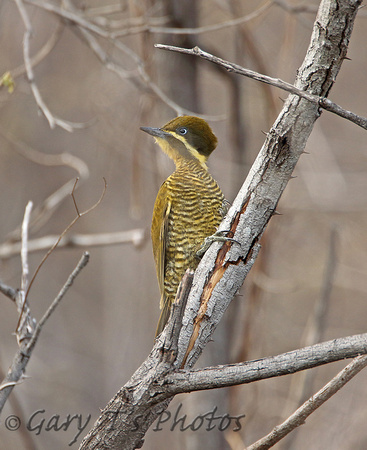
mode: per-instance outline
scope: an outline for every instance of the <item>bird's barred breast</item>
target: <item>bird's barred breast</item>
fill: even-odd
[[[172,204],[168,227],[168,233],[166,247],[165,290],[168,295],[174,297],[181,279],[186,269],[196,269],[200,259],[195,255],[206,238],[215,232],[222,219],[221,210],[224,198],[222,193],[216,182],[206,170],[194,172],[181,170],[174,173],[167,181],[168,195]]]

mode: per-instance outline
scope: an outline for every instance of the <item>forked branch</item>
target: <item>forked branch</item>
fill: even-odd
[[[338,2],[322,0],[313,30],[309,47],[303,63],[299,69],[294,86],[307,96],[301,96],[292,88],[283,108],[271,129],[247,178],[225,219],[219,227],[219,231],[230,230],[241,246],[214,243],[204,255],[195,273],[192,287],[188,297],[178,341],[178,354],[169,353],[172,359],[165,357],[172,347],[172,337],[169,332],[170,322],[159,337],[148,358],[103,410],[98,420],[81,445],[80,449],[133,449],[141,447],[145,433],[154,420],[166,409],[172,396],[178,392],[177,384],[169,384],[179,377],[205,376],[204,371],[190,371],[208,342],[232,299],[242,284],[255,259],[260,247],[259,243],[264,230],[275,211],[278,202],[304,149],[315,122],[320,114],[320,100],[327,96],[337,76],[346,54],[350,37],[360,1],[342,0]],[[213,377],[209,376],[200,388],[213,388]],[[233,367],[228,366],[224,368],[216,368],[215,375],[219,375],[222,369],[227,377]],[[366,336],[362,335],[362,352],[366,353]],[[195,383],[190,383],[188,390],[195,389]],[[312,356],[307,363],[312,364]],[[182,365],[187,370],[181,371]]]

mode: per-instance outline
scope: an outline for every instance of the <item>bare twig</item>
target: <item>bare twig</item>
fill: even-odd
[[[309,92],[299,89],[295,86],[282,80],[273,78],[242,67],[238,65],[222,59],[204,51],[197,47],[190,49],[160,44],[155,44],[155,47],[165,50],[173,51],[190,55],[195,55],[219,65],[227,70],[270,85],[284,90],[307,100],[326,110],[346,119],[367,130],[367,118],[355,114],[342,108],[325,97],[320,97]]]
[[[1,292],[6,296],[12,300],[14,303],[16,300],[17,293],[16,290],[2,282],[1,280],[0,282],[0,292]],[[19,255],[19,250],[18,253]]]
[[[64,23],[59,22],[56,28],[53,32],[50,37],[44,45],[34,56],[30,58],[30,63],[32,68],[33,68],[45,59],[48,55],[53,49],[58,41],[61,35],[64,28]],[[10,70],[10,72],[14,79],[26,73],[26,69],[25,64],[23,64]]]
[[[21,287],[15,298],[17,309],[19,313],[19,317],[16,329],[17,338],[19,343],[29,332],[32,326],[32,319],[28,313],[30,311],[26,307],[26,302],[27,298],[26,294],[29,284],[28,275],[29,277],[28,254],[28,231],[33,203],[29,201],[26,207],[21,229],[21,265],[22,269],[21,280]],[[27,326],[27,323],[31,325],[29,330]],[[24,314],[25,310],[27,314]]]
[[[27,3],[45,10],[74,23],[88,45],[98,58],[105,65],[107,69],[115,73],[123,79],[128,79],[134,83],[138,83],[136,80],[137,75],[143,82],[143,87],[150,90],[153,93],[163,102],[175,111],[178,115],[183,114],[192,115],[196,113],[180,106],[166,95],[158,85],[156,85],[146,71],[142,60],[134,51],[115,38],[115,33],[111,33],[85,19],[75,12],[61,8],[56,5],[50,3],[34,0],[23,0]],[[137,65],[135,69],[128,71],[112,59],[94,37],[93,34],[108,40],[114,46],[134,60]],[[207,120],[222,120],[224,116],[199,115]]]
[[[65,235],[74,225],[81,217],[87,214],[96,208],[101,202],[106,192],[107,186],[107,182],[103,177],[104,183],[104,188],[102,193],[98,201],[88,209],[84,212],[80,213],[78,209],[74,194],[75,190],[78,181],[78,177],[75,181],[73,189],[71,193],[74,205],[76,209],[77,215],[72,221],[64,230],[60,235],[57,240],[44,256],[37,268],[29,284],[26,294],[26,298],[27,298],[31,287],[38,273],[44,263],[50,255],[58,245],[61,240]]]
[[[305,423],[306,418],[308,417],[347,383],[364,368],[367,366],[367,356],[363,355],[356,358],[340,372],[327,384],[308,400],[281,424],[277,426],[266,436],[246,448],[248,450],[265,450],[271,447],[278,442],[297,427]]]
[[[36,149],[27,143],[23,142],[19,138],[9,131],[1,127],[0,128],[0,135],[10,143],[18,154],[30,161],[43,166],[65,166],[73,169],[83,178],[87,178],[89,174],[89,170],[87,164],[80,158],[70,153],[66,152],[55,154],[46,153]],[[75,180],[73,180],[74,185]]]
[[[79,180],[78,186],[89,177],[89,169],[87,165],[83,160],[76,156],[66,152],[55,154],[50,154],[39,151],[22,141],[10,132],[0,127],[0,135],[10,143],[15,151],[28,160],[40,165],[47,166],[66,166],[71,168],[77,172]],[[74,178],[68,181],[45,199],[40,205],[35,208],[32,215],[32,219],[30,223],[30,230],[34,231],[39,229],[43,225],[44,225],[64,199],[69,196],[75,182]],[[7,235],[8,243],[16,241],[20,238],[19,234],[19,229],[17,228]]]
[[[145,69],[144,63],[138,55],[119,41],[115,40],[110,42],[118,49],[131,57],[137,65],[135,69],[128,71],[122,67],[119,63],[115,62],[103,48],[98,41],[89,30],[85,29],[80,26],[79,30],[85,41],[89,47],[95,54],[101,62],[109,70],[124,80],[127,79],[139,88],[144,90],[148,90],[154,94],[165,104],[179,115],[183,114],[192,115],[198,114],[185,108],[175,102],[165,94],[162,90],[151,78],[148,74]],[[206,120],[219,120],[223,119],[223,116],[199,115]]]
[[[90,31],[104,38],[110,39],[112,40],[122,36],[135,33],[139,33],[147,31],[154,33],[179,34],[200,34],[211,31],[216,31],[227,27],[234,26],[250,21],[259,16],[273,4],[273,0],[270,0],[253,12],[245,16],[235,19],[216,24],[195,28],[176,28],[152,26],[148,24],[139,25],[135,27],[130,27],[124,30],[113,32],[109,32],[89,21],[75,12],[61,8],[51,3],[34,0],[23,0],[27,3],[58,15],[85,29]]]
[[[25,305],[31,288],[41,268],[47,259],[50,255],[55,249],[58,245],[61,240],[65,235],[80,218],[90,212],[98,206],[102,200],[105,194],[107,187],[107,183],[104,178],[104,189],[98,201],[88,209],[84,212],[80,213],[78,209],[74,194],[75,190],[78,181],[78,177],[75,181],[73,189],[71,195],[76,209],[77,215],[73,220],[64,230],[42,259],[29,283],[28,287],[24,295],[23,307],[22,308],[17,325],[16,330],[20,328],[21,323]]]
[[[47,106],[42,97],[38,87],[35,81],[30,55],[30,42],[33,32],[30,20],[24,5],[23,0],[15,0],[22,19],[25,26],[25,31],[23,41],[23,55],[25,68],[32,92],[37,104],[49,123],[50,127],[53,129],[56,125],[70,132],[78,128],[85,128],[87,125],[83,123],[75,123],[63,120],[53,115]]]
[[[37,325],[32,330],[31,334],[18,340],[19,348],[14,357],[11,365],[3,381],[0,385],[0,414],[13,388],[24,378],[24,373],[32,352],[34,348],[43,326],[55,309],[75,279],[86,265],[89,260],[89,254],[85,252],[76,267],[61,290]],[[30,314],[27,314],[28,323],[33,320],[30,316]]]
[[[230,27],[237,26],[255,19],[272,6],[274,2],[273,0],[269,0],[253,12],[244,16],[234,19],[215,24],[194,28],[185,28],[163,27],[153,26],[146,24],[126,29],[112,33],[112,37],[119,37],[131,34],[145,32],[147,31],[153,33],[181,35],[196,35],[224,29]]]
[[[28,285],[29,266],[28,265],[28,230],[33,203],[29,201],[26,207],[24,217],[22,224],[21,241],[21,264],[22,268],[21,285],[21,290],[25,293],[27,289]]]
[[[14,414],[18,417],[25,417],[26,413],[23,407],[23,398],[18,398],[16,394],[9,397],[9,406]],[[22,447],[30,450],[37,450],[37,447],[34,442],[32,433],[29,433],[27,429],[23,430],[19,430],[17,434],[23,443]],[[0,359],[0,379],[2,380],[5,376],[5,375],[2,369],[2,362]],[[24,375],[21,380],[15,384],[20,384],[24,381],[26,377]],[[4,385],[1,386],[4,388]]]
[[[64,236],[59,242],[57,248],[71,248],[115,245],[131,243],[136,247],[140,247],[146,239],[146,234],[144,229],[134,229],[126,231],[87,234],[73,234],[69,236]],[[57,240],[60,237],[56,235],[48,235],[40,238],[32,239],[28,240],[28,253],[43,251],[49,249]],[[0,259],[4,259],[19,255],[21,244],[18,242],[8,242],[0,245]],[[0,285],[0,292],[1,290],[1,283]]]
[[[27,3],[55,14],[70,22],[80,26],[104,38],[111,38],[111,32],[106,31],[89,21],[85,19],[80,15],[76,13],[70,11],[64,8],[62,8],[52,3],[34,0],[23,0]]]

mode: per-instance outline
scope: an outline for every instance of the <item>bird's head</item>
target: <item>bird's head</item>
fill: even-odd
[[[183,160],[196,160],[204,167],[209,156],[215,148],[217,144],[217,139],[207,122],[200,118],[192,116],[180,116],[168,122],[168,123],[161,128],[140,127],[142,130],[155,137],[156,141],[167,155],[177,163]]]

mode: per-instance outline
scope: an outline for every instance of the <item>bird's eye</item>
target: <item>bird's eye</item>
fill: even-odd
[[[178,130],[181,135],[185,135],[187,132],[188,131],[187,128],[181,127],[183,128],[179,128]]]

